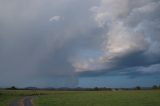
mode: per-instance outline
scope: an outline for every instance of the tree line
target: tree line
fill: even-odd
[[[76,88],[63,88],[65,87],[61,88],[38,88],[34,87],[22,88],[18,88],[14,86],[8,87],[10,88],[4,88],[7,90],[63,90],[61,91],[66,90],[70,91],[68,90],[75,91],[105,91],[103,90],[110,91],[125,90],[149,90],[154,89],[152,90],[160,89],[160,85],[158,86],[159,85],[154,85],[151,87],[144,87],[138,86],[131,88],[113,88],[101,87],[87,88],[78,87]]]

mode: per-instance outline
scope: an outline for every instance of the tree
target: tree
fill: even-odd
[[[6,89],[11,90],[16,90],[18,89],[14,86],[11,87]]]
[[[158,89],[158,86],[157,85],[153,85],[152,88],[153,89]]]
[[[139,90],[141,90],[141,88],[142,87],[138,86],[134,89]]]
[[[97,87],[95,87],[94,90],[97,91],[100,89]]]

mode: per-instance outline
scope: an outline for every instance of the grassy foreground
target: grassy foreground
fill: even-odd
[[[27,96],[40,95],[47,94],[47,92],[45,91],[41,91],[27,90],[0,90],[0,106],[8,106],[12,101],[16,101],[15,100],[25,96]]]
[[[35,100],[33,101],[35,106],[160,106],[160,91],[115,91],[117,92],[111,91],[83,91],[79,92],[53,92],[49,95],[41,96],[37,98],[33,99]]]
[[[16,98],[16,96],[6,95],[4,95],[0,94],[0,106],[8,106],[10,102]]]
[[[28,96],[35,96],[35,99],[34,97],[33,102],[34,106],[160,106],[160,90],[152,90],[142,91],[144,90],[136,91],[48,91],[36,90],[38,91],[32,90],[12,90],[14,91],[6,90],[0,90],[0,106],[8,106],[9,103],[14,100],[21,97]]]

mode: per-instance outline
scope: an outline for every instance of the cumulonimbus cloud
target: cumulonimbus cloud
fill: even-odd
[[[80,61],[75,64],[75,68],[76,66],[79,73],[80,72],[91,71],[89,72],[103,70],[107,71],[115,69],[117,70],[123,68],[140,66],[145,67],[145,66],[159,63],[160,60],[155,58],[159,57],[158,53],[160,43],[157,43],[160,41],[159,36],[160,32],[159,31],[160,26],[156,24],[160,22],[160,15],[158,11],[160,10],[160,3],[159,1],[147,0],[140,0],[142,1],[137,0],[131,1],[133,0],[101,0],[101,2],[99,6],[93,6],[90,10],[93,12],[95,21],[99,27],[105,30],[106,30],[103,36],[104,40],[102,40],[100,52],[101,50],[102,54],[102,55],[97,58],[85,59],[84,60],[80,62]],[[140,59],[145,59],[145,61],[144,61]],[[134,57],[134,59],[132,58],[130,57]]]

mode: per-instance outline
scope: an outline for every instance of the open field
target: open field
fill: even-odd
[[[34,100],[34,104],[37,104],[34,106],[160,106],[160,91],[115,91],[117,92],[109,91],[87,91],[85,92],[59,92],[52,95],[42,96]]]
[[[35,96],[35,98],[33,100],[33,106],[160,106],[160,90],[152,90],[142,91],[144,90],[136,91],[34,91],[36,90],[26,91],[22,90],[16,91],[9,91],[3,90],[5,91],[0,91],[0,106],[6,106],[12,101],[17,98],[18,98],[30,95],[31,96]]]

